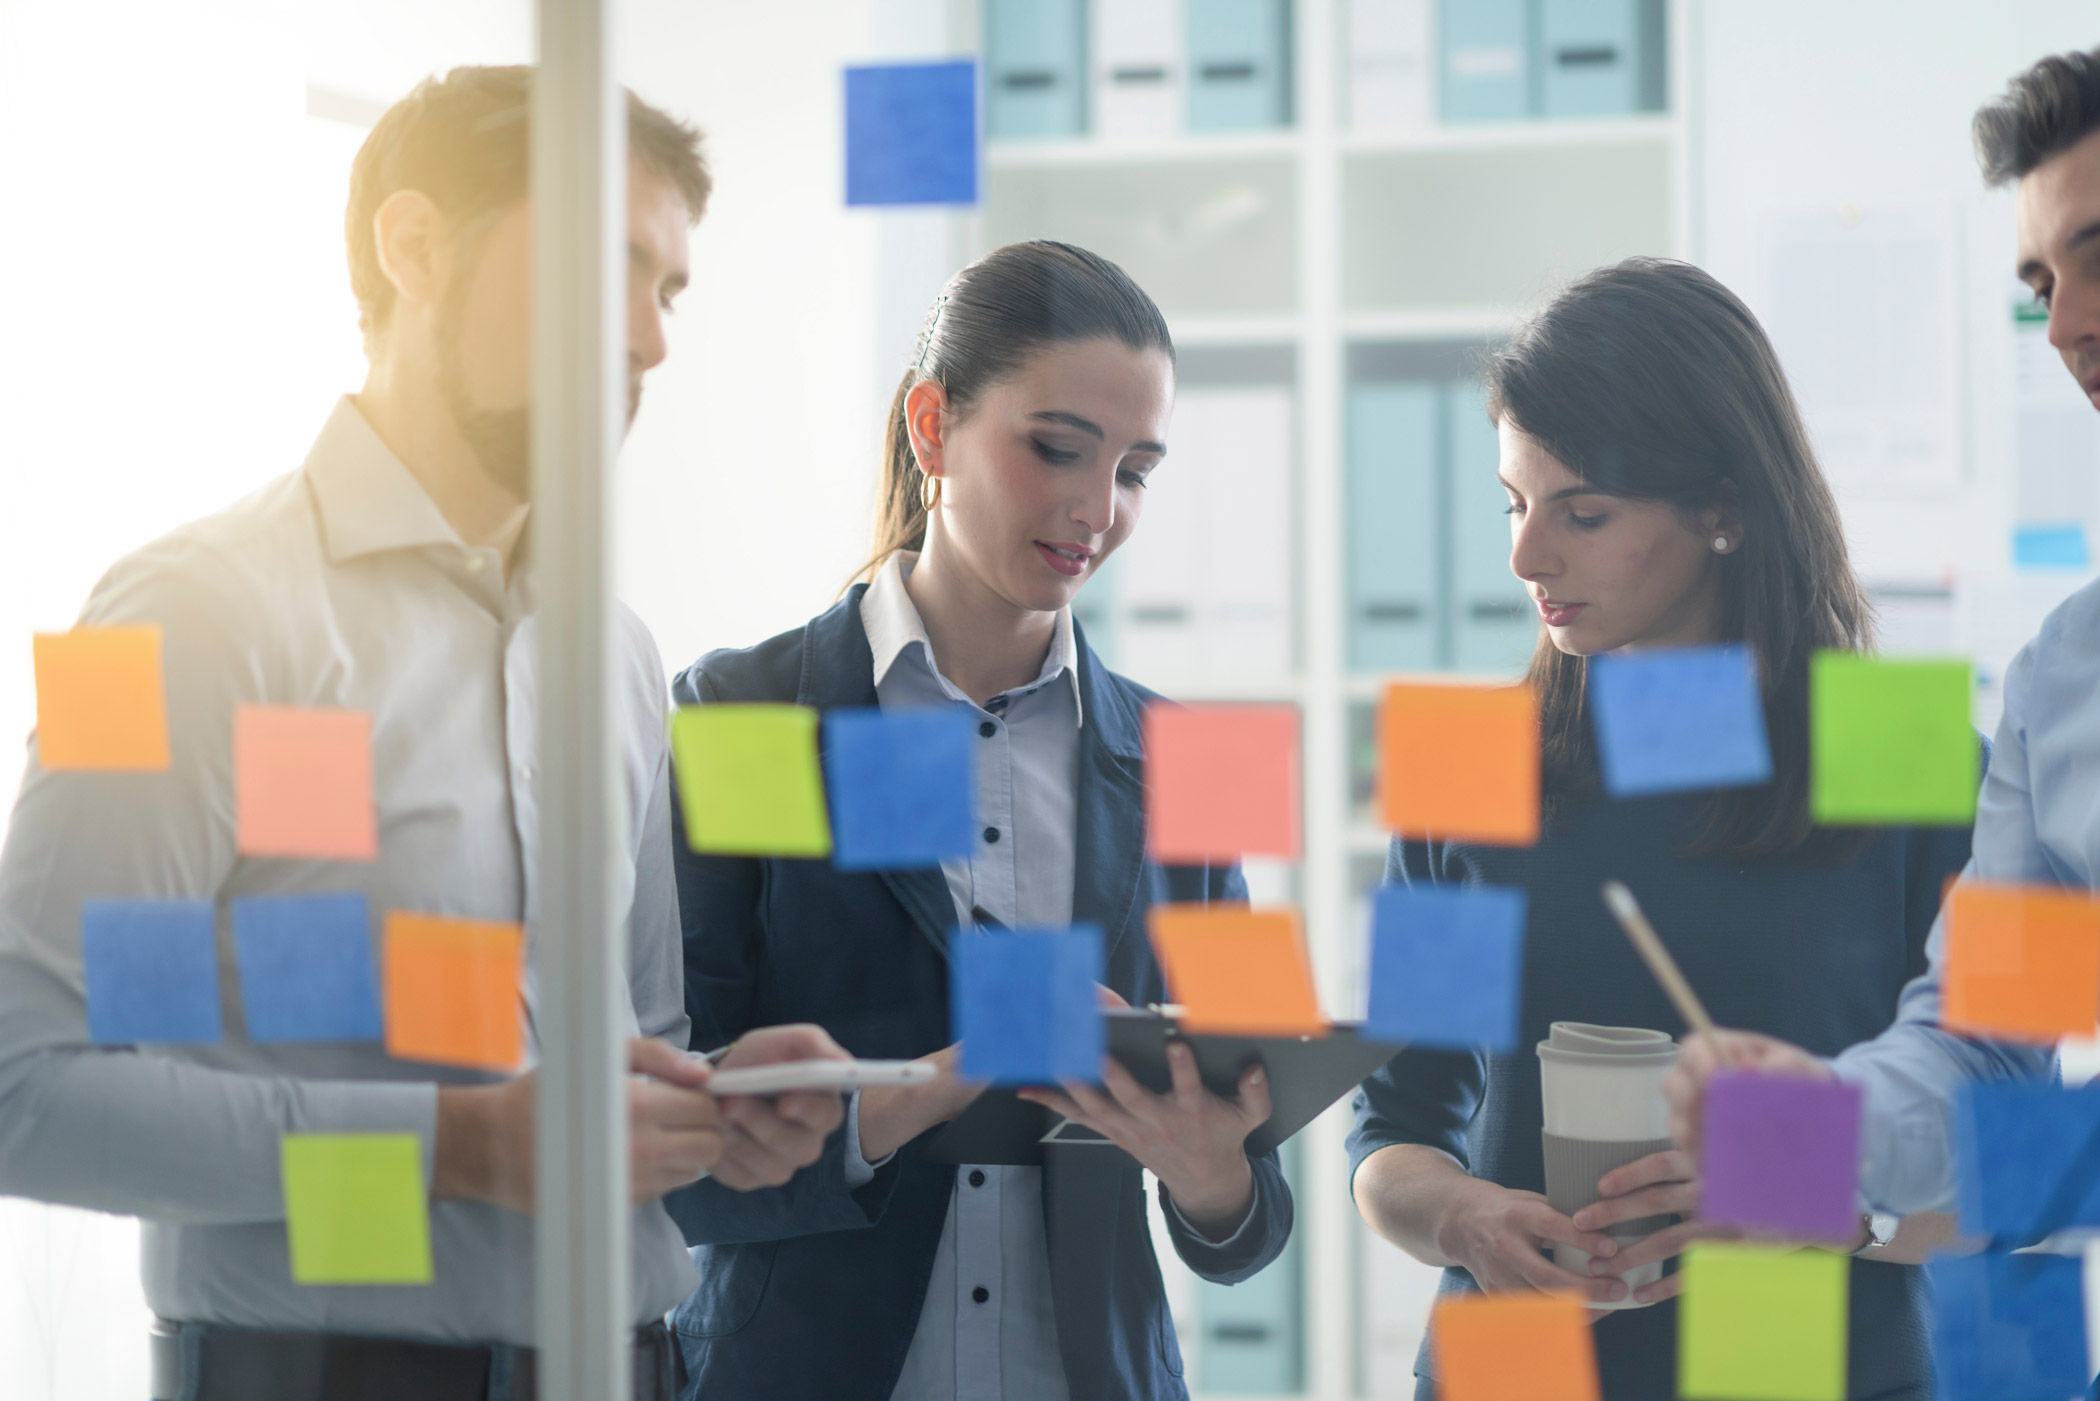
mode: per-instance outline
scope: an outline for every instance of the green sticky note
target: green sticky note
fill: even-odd
[[[1688,1401],[1843,1401],[1846,1393],[1849,1258],[1820,1250],[1709,1242],[1688,1248],[1682,1260],[1683,1285],[1679,1304],[1678,1395]]]
[[[1812,815],[1816,821],[1836,825],[1926,824],[1967,825],[1974,820],[1979,779],[1980,746],[1971,722],[1972,672],[1967,661],[1872,657],[1837,651],[1821,651],[1812,658],[1810,681]]]
[[[730,855],[820,858],[831,855],[832,841],[817,753],[818,713],[811,708],[784,704],[717,704],[680,708],[672,719],[671,742],[688,842],[695,852]]]
[[[412,1134],[286,1134],[281,1141],[281,1167],[293,1280],[301,1284],[430,1284],[433,1276],[428,1213],[418,1138]]]

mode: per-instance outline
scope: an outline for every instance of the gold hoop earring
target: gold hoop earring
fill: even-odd
[[[923,511],[930,515],[940,499],[941,491],[941,479],[925,473],[922,468],[922,482],[919,494]]]

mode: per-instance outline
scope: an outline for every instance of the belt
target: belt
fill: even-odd
[[[503,1344],[467,1345],[341,1334],[277,1332],[157,1321],[152,1334],[153,1401],[537,1401],[535,1350]],[[668,1329],[659,1321],[635,1331],[632,1392],[636,1401],[672,1401],[675,1392],[673,1350]]]

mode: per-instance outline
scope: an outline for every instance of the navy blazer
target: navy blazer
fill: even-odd
[[[822,1157],[781,1188],[738,1193],[706,1179],[665,1199],[694,1251],[702,1284],[671,1317],[688,1374],[683,1396],[711,1401],[778,1401],[779,1397],[888,1401],[914,1335],[949,1206],[956,1169],[923,1159],[925,1136],[906,1145],[857,1191],[845,1185],[843,1129],[828,1140]],[[699,856],[688,849],[682,833],[675,844],[693,1047],[709,1050],[758,1025],[814,1021],[858,1057],[910,1059],[949,1045],[948,944],[956,918],[940,869],[847,873],[823,861]],[[1186,1398],[1183,1369],[1152,1244],[1139,1169],[1126,1158],[1119,1167],[1050,1165],[1043,1174],[1045,1228],[1060,1351],[1072,1398]],[[1135,1005],[1166,1000],[1144,920],[1151,903],[1246,899],[1237,867],[1159,867],[1145,857],[1140,716],[1152,693],[1105,669],[1079,636],[1082,708],[1073,915],[1104,930],[1107,984]],[[678,703],[791,702],[821,709],[878,704],[858,588],[806,626],[749,649],[708,653],[674,681]],[[1167,1215],[1178,1254],[1203,1277],[1226,1284],[1247,1278],[1278,1257],[1293,1225],[1292,1198],[1273,1152],[1254,1161],[1254,1215],[1228,1248],[1209,1245]]]

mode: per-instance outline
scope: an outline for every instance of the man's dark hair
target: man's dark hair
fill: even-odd
[[[2075,145],[2100,128],[2100,49],[2047,56],[2011,80],[2004,94],[1983,105],[1974,116],[1972,130],[1977,157],[1987,186],[1996,187],[2025,177],[2045,161]]]
[[[346,237],[351,283],[368,349],[391,315],[395,294],[380,265],[373,226],[376,210],[399,189],[414,189],[428,196],[455,228],[464,230],[526,196],[530,161],[529,120],[533,69],[527,66],[460,67],[426,80],[381,115],[353,162],[346,218]],[[703,213],[712,186],[699,131],[628,92],[628,153],[677,188],[695,224]]]

